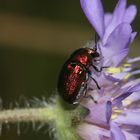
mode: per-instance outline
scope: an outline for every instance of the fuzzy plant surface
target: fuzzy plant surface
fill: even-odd
[[[129,47],[134,40],[137,33],[132,29],[131,24],[135,17],[137,12],[137,9],[135,5],[127,6],[127,0],[118,0],[114,10],[110,13],[106,13],[103,8],[102,1],[100,0],[80,0],[81,6],[84,13],[92,26],[95,30],[98,36],[98,40],[96,44],[92,42],[86,47],[93,48],[97,45],[97,50],[100,55],[100,59],[98,63],[93,61],[99,68],[104,67],[101,72],[97,72],[95,69],[91,68],[90,70],[92,75],[98,83],[101,88],[100,91],[97,87],[95,83],[92,79],[87,81],[87,90],[86,94],[93,98],[83,98],[80,102],[78,106],[70,109],[63,100],[59,97],[59,93],[55,93],[58,94],[52,98],[50,102],[44,101],[46,100],[38,101],[41,103],[36,107],[24,108],[20,109],[18,108],[0,111],[0,124],[7,123],[34,122],[46,123],[49,124],[53,131],[52,132],[54,136],[53,139],[62,140],[139,140],[140,136],[140,78],[136,78],[140,71],[136,64],[139,60],[140,62],[140,57],[132,58],[128,57],[129,51]]]

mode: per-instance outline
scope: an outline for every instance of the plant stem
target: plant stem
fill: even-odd
[[[61,105],[59,97],[55,97],[57,98],[54,98],[56,102],[54,103],[45,103],[45,106],[36,108],[23,108],[19,109],[19,108],[5,110],[1,110],[0,113],[0,125],[5,124],[15,123],[26,122],[32,122],[37,123],[35,122],[45,123],[45,124],[47,123],[56,130],[55,135],[57,140],[65,140],[70,139],[75,140],[79,140],[75,130],[75,127],[72,126],[72,121],[74,117],[75,119],[75,113],[77,114],[76,116],[76,117],[79,116],[77,113],[78,111],[75,112],[74,110],[65,110]]]
[[[10,123],[23,122],[36,121],[34,122],[38,121],[42,122],[43,121],[50,121],[54,119],[53,116],[54,115],[51,115],[53,111],[54,113],[55,109],[56,108],[49,107],[45,107],[43,108],[34,108],[22,109],[6,110],[0,111],[0,123]]]

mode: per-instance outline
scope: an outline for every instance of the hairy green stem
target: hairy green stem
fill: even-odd
[[[57,96],[56,99],[55,103],[50,103],[50,104],[46,102],[46,106],[37,108],[24,108],[18,109],[20,108],[5,110],[1,110],[0,113],[0,124],[6,123],[7,124],[13,123],[28,122],[34,122],[47,123],[56,129],[55,136],[56,139],[59,140],[79,140],[79,139],[76,133],[76,128],[77,127],[73,126],[73,119],[78,116],[78,111],[72,110],[68,110],[64,109],[62,103],[61,105],[60,100]]]
[[[34,122],[38,121],[42,122],[43,121],[50,121],[55,119],[53,115],[53,112],[55,112],[55,108],[50,107],[47,107],[43,108],[34,108],[22,109],[6,110],[0,111],[0,123],[10,123],[23,122],[36,121]]]

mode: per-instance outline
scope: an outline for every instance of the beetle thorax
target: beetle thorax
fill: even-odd
[[[92,61],[92,57],[89,55],[77,55],[75,59],[83,65],[88,68],[90,65]]]

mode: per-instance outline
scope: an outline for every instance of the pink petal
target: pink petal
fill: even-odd
[[[103,37],[105,28],[104,21],[104,11],[102,5],[101,0],[80,0],[81,4],[81,6],[85,14],[92,26],[93,26],[100,37],[101,38]]]

